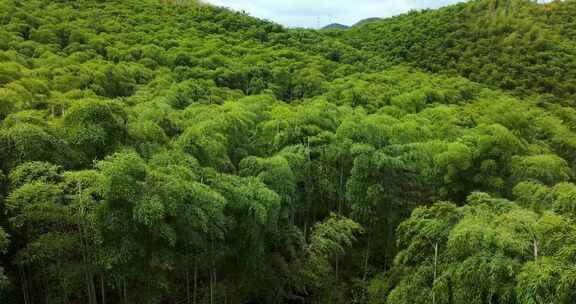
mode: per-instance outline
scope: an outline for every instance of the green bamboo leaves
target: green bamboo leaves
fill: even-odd
[[[110,303],[178,304],[311,303],[434,303],[575,303],[576,261],[576,110],[571,106],[575,92],[574,0],[539,4],[526,0],[477,0],[442,9],[413,12],[395,18],[366,23],[341,32],[293,29],[197,1],[124,0],[120,1],[0,1],[0,302],[29,304]]]

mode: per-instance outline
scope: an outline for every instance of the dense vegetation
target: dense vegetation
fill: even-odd
[[[438,10],[430,10],[419,12],[413,12],[379,22],[368,23],[344,33],[343,38],[356,47],[378,52],[387,59],[394,62],[404,62],[434,72],[446,72],[458,74],[477,82],[491,85],[511,91],[523,97],[534,94],[552,95],[547,98],[556,97],[555,101],[573,105],[576,101],[576,25],[575,16],[576,2],[555,0],[544,6],[528,0],[487,0],[468,2]]]
[[[344,30],[317,31],[286,28],[239,13],[191,1],[96,1],[0,0],[0,302],[5,303],[188,303],[574,303],[576,296],[576,157],[575,1],[541,5],[519,0],[479,0],[434,11],[416,12]]]

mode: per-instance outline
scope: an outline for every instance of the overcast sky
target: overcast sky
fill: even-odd
[[[351,25],[360,20],[371,17],[387,17],[406,12],[412,9],[435,8],[455,3],[461,2],[464,0],[204,0],[210,3],[238,10],[243,10],[256,17],[268,19],[287,26],[294,27],[310,27],[314,28],[332,23],[339,23]]]

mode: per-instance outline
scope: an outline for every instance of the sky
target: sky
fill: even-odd
[[[205,0],[206,2],[240,11],[243,10],[253,16],[270,20],[289,27],[299,27],[318,28],[333,23],[339,23],[347,25],[351,25],[363,19],[373,17],[387,17],[397,15],[415,9],[436,8],[460,2],[464,0]]]

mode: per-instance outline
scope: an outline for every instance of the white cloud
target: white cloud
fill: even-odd
[[[412,9],[435,8],[455,3],[462,2],[462,0],[205,0],[208,2],[220,6],[228,7],[235,10],[243,10],[256,17],[268,19],[290,27],[311,27],[313,28],[335,22],[351,25],[362,19],[373,17],[387,17],[403,13]]]

